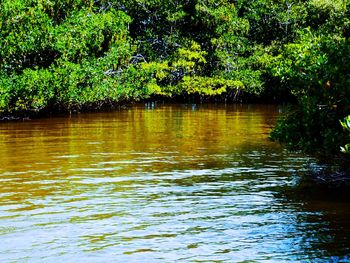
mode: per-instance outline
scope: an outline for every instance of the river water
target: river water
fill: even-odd
[[[321,191],[312,194],[300,189],[300,176],[312,160],[302,155],[288,152],[279,145],[268,140],[268,135],[281,108],[267,105],[164,105],[145,104],[114,112],[88,114],[4,123],[0,125],[0,262],[217,262],[350,262],[346,256],[350,254],[350,202],[335,198],[329,198]]]

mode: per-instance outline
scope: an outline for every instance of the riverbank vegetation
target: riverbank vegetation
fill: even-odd
[[[0,6],[0,113],[4,115],[50,111],[78,111],[84,108],[96,108],[121,102],[145,99],[155,96],[167,98],[196,96],[200,98],[214,97],[226,101],[238,101],[242,95],[258,98],[274,98],[277,103],[291,97],[297,102],[277,125],[271,137],[291,147],[323,156],[336,156],[343,163],[349,163],[346,153],[340,153],[340,147],[346,152],[350,137],[339,121],[350,114],[350,4],[348,0],[275,0],[237,0],[233,1],[221,0],[172,1],[156,0],[80,0],[76,1],[16,0],[2,0]]]

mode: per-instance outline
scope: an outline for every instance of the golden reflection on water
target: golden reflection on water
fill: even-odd
[[[214,107],[207,106],[199,107],[178,105],[169,107],[161,107],[154,110],[146,110],[142,107],[136,107],[118,112],[76,115],[70,118],[57,118],[0,124],[0,156],[1,164],[0,171],[3,177],[0,193],[6,193],[4,201],[16,203],[26,199],[26,195],[40,197],[54,194],[55,190],[75,187],[75,175],[84,172],[90,173],[97,172],[124,174],[129,174],[138,171],[164,171],[172,169],[185,156],[204,156],[209,153],[239,151],[241,147],[254,147],[254,145],[269,144],[267,137],[276,116],[275,107],[261,106],[262,113],[259,106],[249,106],[255,109],[251,111],[245,106]],[[196,165],[197,160],[189,160],[187,164]],[[55,187],[49,186],[54,179]],[[19,175],[13,180],[13,174]]]
[[[319,228],[322,224],[300,219],[302,201],[285,202],[276,198],[275,194],[292,182],[291,172],[298,170],[308,160],[302,156],[287,153],[279,145],[268,140],[268,135],[276,119],[278,107],[266,105],[161,105],[157,107],[141,105],[115,112],[84,114],[19,122],[0,123],[0,237],[4,243],[0,251],[0,261],[66,261],[86,260],[90,262],[104,262],[108,259],[150,262],[208,260],[235,262],[245,260],[291,260],[295,262],[322,255],[308,246],[320,239],[316,236],[304,241],[304,233]],[[321,209],[310,212],[317,217]]]

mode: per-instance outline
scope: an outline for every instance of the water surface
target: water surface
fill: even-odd
[[[321,192],[317,197],[306,198],[294,191],[309,159],[301,155],[288,153],[279,145],[268,140],[268,135],[278,113],[279,107],[264,105],[161,105],[147,104],[115,112],[88,114],[0,124],[0,262],[165,262],[328,262],[339,258],[346,262],[346,255],[350,255],[350,202],[324,198]]]

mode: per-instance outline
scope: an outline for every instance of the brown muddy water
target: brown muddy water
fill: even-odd
[[[312,160],[305,156],[288,152],[279,145],[268,140],[268,135],[281,108],[267,105],[162,105],[146,104],[115,112],[84,114],[68,117],[60,117],[17,122],[0,123],[0,262],[228,262],[350,262],[350,202],[334,198],[330,199],[321,192],[311,196],[302,191],[296,191],[300,184],[300,177]]]

